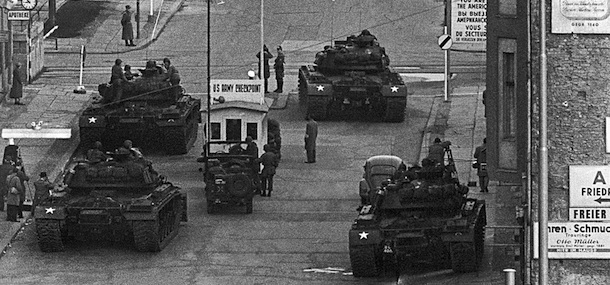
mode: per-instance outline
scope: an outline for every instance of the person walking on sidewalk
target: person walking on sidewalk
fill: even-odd
[[[277,86],[276,90],[272,91],[275,93],[283,93],[283,86],[284,70],[285,56],[284,54],[281,46],[277,46],[277,56],[275,60],[274,67]]]
[[[316,163],[316,142],[318,131],[318,125],[311,115],[307,115],[306,133],[304,138],[305,144],[306,155],[307,159],[306,159],[305,163]]]
[[[480,192],[488,192],[488,184],[489,180],[488,176],[486,158],[486,138],[483,139],[483,144],[475,148],[474,158],[476,158],[477,175],[479,176]]]
[[[12,171],[14,167],[12,164],[10,157],[8,157],[8,158],[4,160],[2,164],[0,166],[0,211],[4,211],[5,209],[5,200],[8,193],[8,189],[7,185],[6,180],[8,176]]]
[[[21,185],[19,206],[19,210],[18,214],[19,218],[23,218],[24,204],[24,203],[26,199],[26,184],[30,179],[30,177],[25,174],[25,171],[22,165],[18,165],[16,166],[17,172],[17,176]]]
[[[16,105],[24,105],[26,104],[20,102],[20,100],[23,96],[23,85],[20,71],[21,63],[17,62],[13,71],[13,79],[12,84],[13,82],[10,92],[9,97],[15,100],[14,103]]]
[[[273,178],[276,172],[276,168],[279,164],[277,157],[273,152],[270,145],[266,144],[262,149],[266,152],[260,157],[260,161],[263,166],[263,170],[261,172],[261,196],[270,197],[273,190]]]
[[[25,192],[18,176],[17,177],[17,172],[18,172],[17,168],[13,168],[10,175],[7,177],[6,182],[8,188],[7,201],[7,221],[18,222],[17,217],[20,210],[20,193]]]
[[[268,48],[264,44],[263,49],[264,54],[262,59],[261,59],[261,55],[259,51],[256,55],[258,59],[259,57],[259,78],[263,79],[264,77],[264,89],[265,93],[269,93],[268,90],[268,79],[270,76],[270,70],[269,59],[273,58],[273,55],[269,52]],[[264,69],[262,72],[260,69],[260,60],[265,60],[264,61]]]
[[[136,46],[133,42],[134,37],[133,32],[133,26],[131,20],[133,12],[131,10],[130,11],[131,7],[130,5],[126,5],[125,7],[125,11],[123,11],[122,16],[121,22],[122,28],[122,38],[125,42],[126,47],[127,46]]]

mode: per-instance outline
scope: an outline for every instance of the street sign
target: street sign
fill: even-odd
[[[438,39],[438,43],[440,48],[444,50],[447,50],[451,48],[453,42],[449,34],[442,34]]]
[[[610,259],[610,223],[590,222],[549,222],[547,227],[548,235],[548,259]],[[536,221],[534,224],[534,258],[538,260],[539,234],[538,236],[539,225]]]
[[[16,11],[9,10],[8,13],[8,20],[29,20],[30,18],[30,11],[20,11],[14,10]]]
[[[570,165],[569,170],[569,220],[590,221],[610,221],[610,166],[606,165]]]

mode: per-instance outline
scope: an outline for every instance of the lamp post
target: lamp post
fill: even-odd
[[[265,77],[264,70],[264,61],[265,57],[264,50],[264,24],[263,20],[264,10],[264,0],[261,0],[260,3],[260,47],[259,68],[259,78],[264,81],[263,82],[263,86],[264,84]]]
[[[210,45],[211,47],[210,40],[210,14],[211,16],[210,9],[211,8],[210,1],[212,0],[208,0],[207,3],[207,112],[206,133],[206,137],[207,143],[206,141],[205,158],[209,157],[210,150],[210,146],[209,142],[211,138],[211,96],[210,91],[211,91],[210,87],[211,83],[210,84],[211,79],[210,70]]]

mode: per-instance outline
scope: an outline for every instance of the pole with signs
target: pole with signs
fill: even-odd
[[[451,37],[447,33],[447,26],[444,26],[445,34],[441,35],[438,39],[438,43],[440,48],[444,50],[445,58],[445,63],[444,61],[445,66],[444,71],[444,100],[448,102],[449,88],[449,53],[449,49],[450,49],[452,45],[452,41]]]
[[[210,151],[210,146],[209,142],[211,138],[211,92],[211,78],[210,71],[211,73],[210,64],[210,56],[211,52],[210,49],[211,45],[210,40],[210,23],[211,25],[210,17],[211,15],[210,10],[211,6],[210,1],[207,1],[207,111],[206,134],[206,140],[204,141],[205,145],[205,158],[209,157]],[[152,3],[151,6],[152,9]]]
[[[81,46],[80,61],[80,68],[79,79],[79,83],[78,87],[72,92],[79,94],[86,94],[86,90],[84,86],[83,85],[83,73],[84,63],[86,55],[86,49],[84,45]]]
[[[264,25],[263,21],[264,11],[264,0],[261,0],[260,3],[260,34],[260,43],[259,72],[259,78],[264,81],[265,80],[264,63],[265,56],[264,49]],[[265,92],[267,91],[266,89]]]

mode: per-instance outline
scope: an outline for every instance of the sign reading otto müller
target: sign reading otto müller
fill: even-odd
[[[551,259],[610,259],[610,223],[594,222],[549,222],[547,227],[548,235],[548,257]],[[534,224],[534,258],[538,259],[538,252],[539,242],[538,235],[539,225],[536,221]]]
[[[569,219],[583,221],[610,221],[610,166],[606,165],[593,166],[591,165],[570,165],[569,170]]]
[[[552,33],[567,33],[590,34],[606,34],[610,33],[610,0],[562,0],[560,1],[552,1],[551,30]]]

